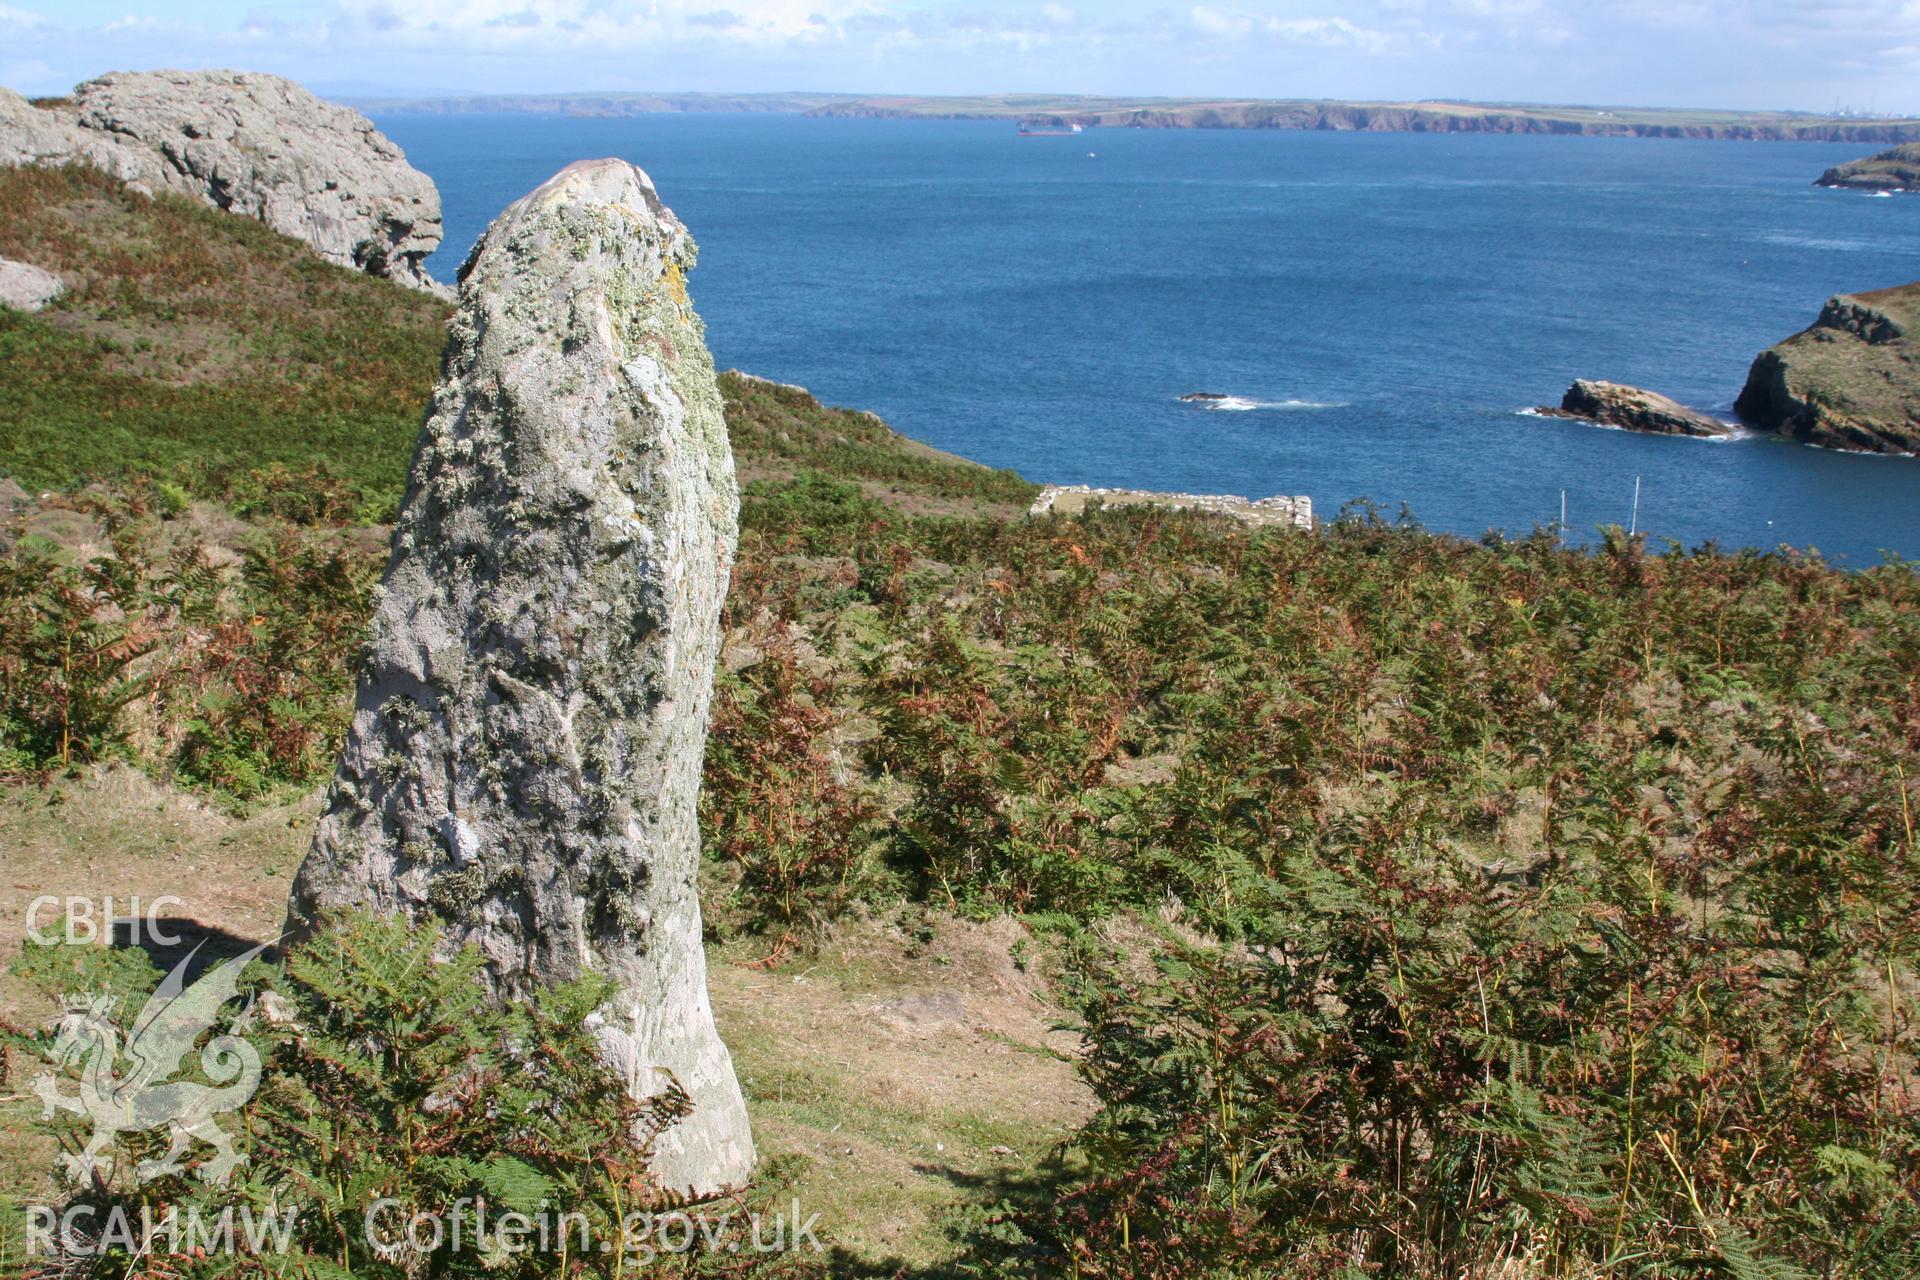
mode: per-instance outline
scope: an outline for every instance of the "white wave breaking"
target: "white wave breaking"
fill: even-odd
[[[1788,247],[1840,252],[1857,252],[1875,249],[1881,246],[1867,239],[1806,236],[1787,234],[1767,234],[1760,237],[1763,242]]]
[[[1306,411],[1336,409],[1349,407],[1349,402],[1329,402],[1298,399],[1268,400],[1234,395],[1226,395],[1218,399],[1186,401],[1194,407],[1211,411],[1240,412],[1262,410]]]

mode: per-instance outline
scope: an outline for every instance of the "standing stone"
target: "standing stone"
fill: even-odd
[[[742,1097],[709,1007],[696,876],[700,854],[696,812],[721,609],[737,535],[737,486],[714,369],[684,283],[696,246],[640,169],[612,159],[573,164],[501,214],[467,260],[439,385],[423,428],[375,610],[351,731],[311,850],[293,886],[289,928],[304,934],[321,918],[352,908],[447,920],[450,941],[478,946],[498,997],[514,999],[593,969],[616,980],[619,995],[601,1015],[600,1042],[638,1097],[677,1081],[695,1108],[658,1142],[655,1170],[670,1189],[706,1191],[743,1182],[755,1159]]]

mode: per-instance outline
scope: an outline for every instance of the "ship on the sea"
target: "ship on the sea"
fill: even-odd
[[[1022,119],[1018,124],[1018,135],[1024,137],[1067,136],[1078,135],[1084,131],[1084,127],[1078,123],[1069,123],[1062,127],[1047,125],[1038,125]]]

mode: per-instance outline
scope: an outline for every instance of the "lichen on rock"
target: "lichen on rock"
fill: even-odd
[[[696,881],[699,847],[696,812],[721,609],[737,535],[737,487],[714,370],[683,282],[695,245],[640,171],[620,160],[574,164],[499,215],[466,262],[440,383],[424,423],[375,611],[350,734],[311,852],[295,883],[289,922],[296,932],[353,907],[448,920],[450,940],[480,948],[497,995],[510,999],[592,969],[612,976],[620,991],[598,1030],[609,1057],[642,1097],[676,1080],[695,1108],[660,1140],[655,1170],[672,1189],[706,1191],[743,1181],[754,1159],[742,1098],[709,1009]]]

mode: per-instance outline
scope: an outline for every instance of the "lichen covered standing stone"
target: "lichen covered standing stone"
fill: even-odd
[[[643,172],[618,159],[576,163],[505,210],[466,263],[440,382],[423,428],[375,610],[352,728],[310,853],[294,885],[289,924],[297,934],[348,908],[445,919],[451,941],[480,948],[497,995],[511,999],[593,969],[613,977],[620,994],[602,1014],[601,1044],[640,1097],[678,1081],[695,1106],[657,1145],[655,1170],[671,1189],[704,1191],[743,1182],[754,1160],[744,1102],[709,1006],[696,881],[699,853],[696,810],[721,609],[737,535],[737,485],[712,363],[684,285],[695,247]]]

